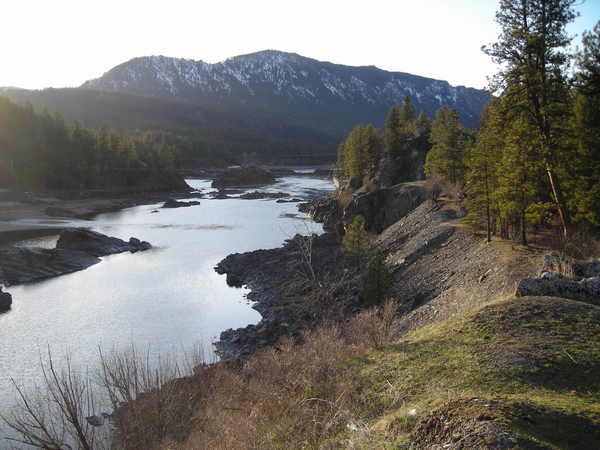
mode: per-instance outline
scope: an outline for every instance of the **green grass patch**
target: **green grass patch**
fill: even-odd
[[[414,409],[418,418],[452,400],[470,398],[502,399],[502,423],[508,424],[513,432],[540,448],[600,448],[600,307],[578,302],[553,298],[519,298],[493,304],[462,320],[432,325],[418,331],[402,341],[348,362],[347,367],[354,376],[354,401],[366,420],[376,423],[384,416],[397,418],[387,422],[401,424],[399,436],[410,432],[411,424],[406,418],[406,411]]]

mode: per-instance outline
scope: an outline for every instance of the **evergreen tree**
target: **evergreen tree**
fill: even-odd
[[[409,96],[406,96],[399,110],[399,124],[401,131],[407,134],[411,134],[415,118],[416,118],[416,111]]]
[[[416,113],[410,97],[407,96],[401,105],[395,105],[391,107],[388,113],[385,125],[385,150],[392,158],[394,162],[394,173],[392,177],[396,182],[411,180],[414,170],[413,153],[416,149],[414,144],[416,124],[415,123],[415,117]]]
[[[494,219],[497,215],[497,208],[493,200],[493,194],[497,185],[496,173],[498,162],[503,150],[504,127],[500,107],[500,101],[490,99],[483,113],[479,136],[475,145],[470,148],[466,155],[465,162],[467,171],[466,178],[466,190],[468,197],[467,205],[468,209],[468,219],[473,223],[479,223],[484,219],[486,228],[487,242],[491,241],[494,225]]]
[[[568,204],[573,214],[573,220],[577,222],[586,222],[596,226],[600,226],[600,21],[594,28],[594,32],[586,32],[583,36],[583,49],[577,56],[577,70],[575,77],[576,94],[573,109],[573,120],[574,152],[568,154],[563,163],[564,169],[564,177],[567,178],[570,196]]]
[[[364,279],[360,296],[362,303],[368,307],[382,304],[386,299],[391,289],[393,280],[392,275],[386,265],[381,251],[376,250],[370,260],[367,268],[367,272]]]
[[[526,117],[517,118],[513,116],[509,122],[504,124],[504,137],[503,150],[496,166],[496,184],[492,200],[498,208],[500,231],[501,236],[506,239],[510,238],[515,239],[520,238],[522,244],[527,245],[527,232],[528,222],[538,221],[539,210],[536,206],[543,206],[543,194],[539,191],[542,184],[544,169],[543,163],[539,160],[537,150],[539,143],[539,138],[534,127],[530,124]],[[528,221],[530,213],[532,217]]]
[[[436,175],[446,179],[452,183],[455,183],[462,180],[464,176],[464,164],[463,160],[466,147],[468,143],[468,138],[459,123],[459,117],[458,112],[447,106],[444,106],[436,112],[436,117],[432,124],[430,141],[433,145],[427,154],[425,165],[425,172],[427,176],[432,176]]]
[[[46,109],[36,114],[31,105],[19,106],[0,96],[0,170],[7,173],[0,174],[2,178],[24,188],[61,189],[133,187],[137,184],[148,186],[152,176],[156,182],[157,189],[170,189],[175,178],[160,176],[162,172],[173,170],[176,166],[175,149],[164,138],[165,134],[157,133],[148,141],[144,136],[134,135],[129,136],[104,128],[96,132],[85,127],[79,121],[68,127],[60,115],[49,113]],[[160,148],[159,157],[153,166],[152,146],[158,142]],[[151,165],[154,173],[148,172]]]
[[[415,136],[417,137],[425,135],[429,135],[431,131],[431,121],[426,112],[425,111],[421,111],[417,118],[415,122],[414,128]]]
[[[385,151],[394,156],[398,154],[400,150],[401,142],[400,117],[400,105],[394,105],[389,109],[385,123]]]
[[[369,237],[365,229],[365,220],[363,216],[359,215],[354,218],[352,222],[347,228],[342,241],[342,250],[345,262],[350,265],[357,266],[362,264],[368,260],[371,247]]]
[[[565,72],[568,58],[563,49],[572,41],[566,32],[566,25],[575,18],[573,7],[575,0],[501,0],[496,19],[502,30],[499,41],[483,50],[501,67],[492,86],[493,91],[501,93],[511,105],[511,109],[516,114],[526,118],[539,136],[539,145],[538,154],[544,163],[565,236],[568,234],[569,218],[556,169],[559,149],[558,136],[560,136],[566,112],[567,94]]]
[[[343,150],[343,162],[346,175],[350,177],[373,177],[383,150],[383,143],[379,131],[372,125],[357,125],[350,133],[344,141]]]

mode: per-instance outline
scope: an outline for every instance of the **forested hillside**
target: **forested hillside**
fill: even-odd
[[[50,114],[46,109],[37,114],[31,106],[20,106],[5,97],[0,97],[0,185],[17,186],[30,189],[93,189],[112,190],[116,189],[141,191],[154,190],[183,189],[186,184],[174,173],[177,166],[177,154],[168,136],[150,132],[128,135],[104,127],[97,130],[89,129],[77,122],[71,126],[67,125],[60,114]]]
[[[245,159],[292,164],[321,164],[335,160],[335,149],[337,138],[322,132],[285,121],[266,111],[252,111],[242,106],[231,108],[216,104],[207,105],[114,92],[75,88],[71,89],[48,89],[37,91],[18,89],[2,89],[0,93],[20,104],[32,104],[37,111],[44,109],[59,112],[69,124],[79,121],[88,127],[97,128],[107,126],[125,132],[136,130],[163,131],[178,135],[181,141],[187,141],[179,160],[187,167],[193,166],[220,165],[239,162]]]
[[[409,96],[402,104],[390,108],[383,133],[371,125],[357,126],[339,146],[338,168],[351,182],[351,188],[375,189],[373,182],[385,185],[427,177],[433,194],[444,191],[453,195],[466,206],[468,223],[487,230],[488,240],[494,235],[528,244],[528,235],[542,229],[561,227],[563,236],[569,236],[575,223],[581,230],[600,225],[600,23],[583,35],[583,47],[577,54],[569,54],[566,49],[571,40],[564,28],[575,16],[565,4],[550,8],[544,1],[534,7],[512,7],[497,14],[503,33],[500,40],[485,51],[503,67],[489,88],[497,94],[487,103],[478,131],[466,128],[461,123],[459,112],[445,105],[440,108],[431,123],[422,110],[418,118]],[[576,69],[570,74],[566,68],[573,59]]]
[[[440,106],[449,105],[459,111],[462,124],[475,127],[488,95],[482,91],[405,73],[388,72],[374,67],[352,67],[323,62],[284,52],[265,51],[236,57],[215,65],[200,62],[163,57],[136,58],[112,69],[100,78],[86,82],[82,88],[31,90],[3,88],[0,92],[20,104],[31,103],[37,111],[45,108],[59,112],[69,124],[79,121],[89,127],[97,128],[107,126],[126,132],[133,130],[167,131],[183,137],[189,144],[179,160],[187,167],[213,165],[251,161],[279,164],[321,164],[334,162],[337,143],[356,123],[374,123],[376,127],[383,127],[388,108],[406,98],[410,98],[416,109],[431,117]]]

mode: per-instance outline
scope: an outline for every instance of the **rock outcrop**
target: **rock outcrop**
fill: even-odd
[[[556,253],[551,253],[544,256],[544,262],[539,274],[550,273],[558,274],[578,280],[585,278],[596,277],[600,276],[600,261],[584,261],[561,256]]]
[[[140,240],[136,238],[130,238],[129,242],[117,238],[104,235],[99,233],[84,229],[70,229],[62,232],[56,245],[56,249],[68,250],[81,252],[98,257],[129,251],[133,253],[151,248],[151,246],[148,242]]]
[[[342,216],[339,204],[337,200],[334,196],[329,195],[324,197],[318,198],[312,201],[313,202],[302,203],[298,205],[298,210],[309,215],[315,222],[322,223],[325,230],[331,231],[335,230],[336,224],[340,221]]]
[[[545,272],[543,276],[539,278],[525,278],[520,281],[517,287],[515,295],[519,297],[530,296],[547,296],[558,297],[575,300],[583,301],[595,304],[600,304],[600,277],[591,277],[578,281],[562,277],[558,275]]]
[[[99,257],[128,251],[133,253],[151,248],[150,243],[134,238],[130,238],[129,242],[84,229],[63,230],[54,249],[11,247],[0,247],[0,281],[8,285],[14,285],[56,276],[85,269],[101,261]]]
[[[261,199],[281,199],[290,197],[290,194],[281,192],[268,192],[254,191],[252,192],[245,193],[239,196],[240,199],[252,200]]]
[[[85,269],[101,261],[98,257],[81,251],[60,249],[6,247],[0,249],[0,276],[5,284],[10,285],[19,284],[52,277]]]
[[[226,360],[244,357],[267,345],[274,344],[283,336],[296,334],[301,330],[314,326],[323,320],[328,307],[339,311],[351,307],[352,302],[357,301],[358,291],[356,279],[349,273],[345,272],[338,240],[334,233],[326,233],[322,235],[309,237],[297,235],[280,248],[229,255],[215,267],[216,273],[227,274],[227,283],[232,286],[246,286],[252,290],[247,297],[255,302],[253,306],[262,316],[260,323],[236,330],[228,330],[221,333],[220,338],[215,344],[219,355]],[[309,240],[312,258],[309,267],[302,255]],[[313,304],[310,300],[298,301],[303,298],[312,298]],[[321,297],[317,299],[318,294],[326,297],[327,301]]]
[[[161,208],[172,208],[189,207],[193,206],[200,205],[200,201],[179,201],[175,199],[171,198],[167,200],[164,203]]]
[[[317,222],[323,223],[325,230],[335,230],[337,222],[341,221],[347,225],[357,216],[361,215],[365,218],[367,231],[379,233],[412,211],[424,201],[426,196],[422,182],[400,184],[387,188],[377,189],[371,192],[357,192],[342,212],[339,201],[333,196],[319,198],[311,202],[298,205],[299,210],[308,214]]]
[[[0,313],[3,312],[7,311],[11,308],[12,302],[12,295],[6,292],[3,292],[2,287],[1,285],[0,288]]]
[[[518,284],[515,295],[519,297],[528,296],[551,296],[600,304],[600,261],[584,261],[563,257],[555,253],[544,255],[544,262],[538,278],[523,278]]]
[[[232,168],[225,171],[218,175],[213,181],[211,186],[214,188],[237,187],[256,187],[271,184],[275,182],[275,176],[270,171],[254,166],[243,166],[239,168]]]
[[[406,215],[422,203],[425,199],[425,190],[420,183],[408,183],[404,184],[400,184],[387,188],[378,189],[372,192],[368,192],[356,194],[344,210],[343,217],[344,224],[349,224],[356,216],[361,215],[365,218],[367,231],[379,233]]]

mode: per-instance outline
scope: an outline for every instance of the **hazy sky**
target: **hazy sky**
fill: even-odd
[[[494,66],[480,50],[482,44],[493,42],[499,33],[493,19],[498,0],[256,0],[252,1],[224,0],[3,0],[0,4],[0,85],[33,88],[77,86],[89,79],[98,77],[114,66],[136,56],[162,55],[215,62],[237,55],[267,49],[295,52],[316,59],[351,65],[375,65],[385,70],[400,71],[446,80],[452,83],[483,88],[487,76],[495,71]],[[588,0],[577,8],[583,15],[569,28],[573,34],[589,29],[600,19],[600,0]]]

